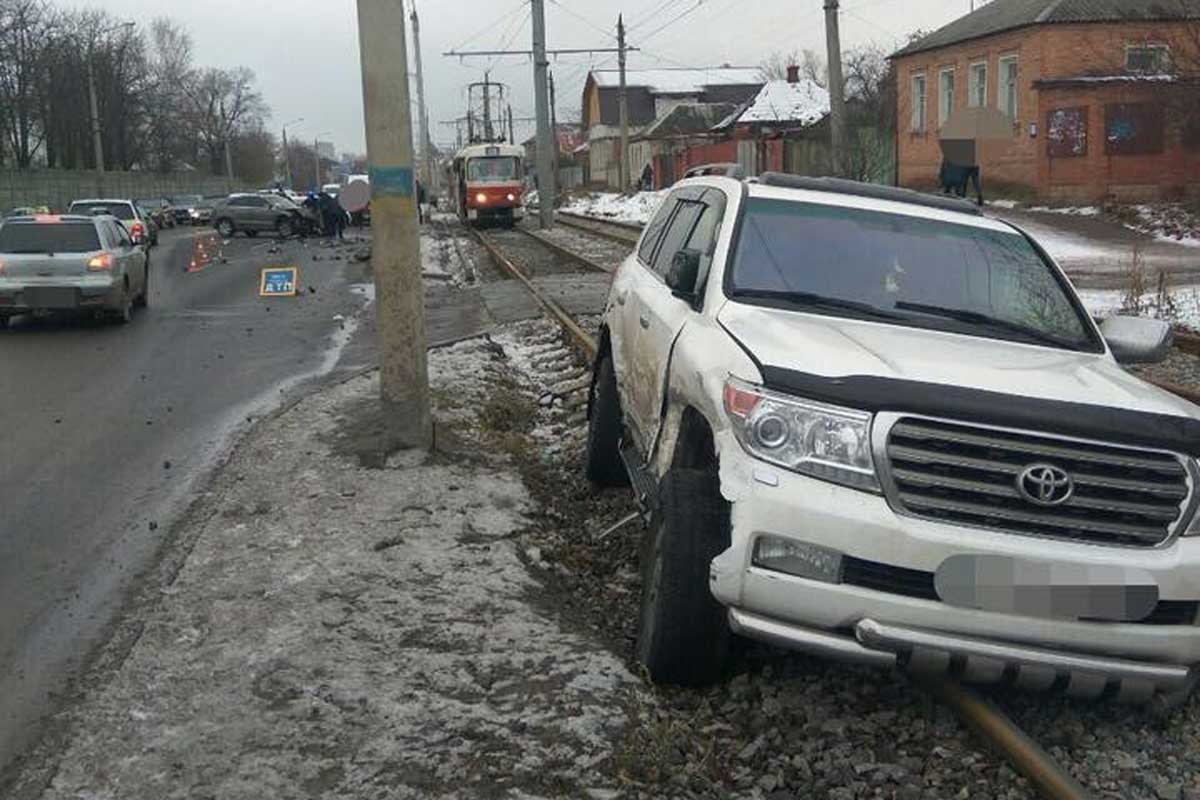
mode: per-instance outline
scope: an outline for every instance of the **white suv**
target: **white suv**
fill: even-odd
[[[1158,321],[1114,317],[1097,328],[1061,270],[1031,237],[964,202],[853,182],[767,174],[751,184],[716,176],[683,181],[670,193],[615,278],[605,314],[589,409],[588,476],[598,484],[632,483],[651,520],[642,553],[643,591],[638,654],[654,680],[697,685],[720,677],[730,632],[848,661],[954,673],[965,680],[1170,702],[1189,692],[1200,657],[1200,520],[1196,519],[1200,409],[1127,373],[1120,364],[1161,360],[1170,344],[1170,328]]]

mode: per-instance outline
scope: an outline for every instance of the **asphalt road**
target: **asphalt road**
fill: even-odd
[[[201,479],[228,446],[239,425],[278,402],[281,393],[332,369],[352,327],[336,317],[353,318],[365,300],[349,289],[362,273],[349,248],[336,252],[291,241],[272,254],[269,240],[238,238],[224,246],[211,233],[166,230],[152,256],[150,307],[125,326],[83,318],[20,318],[0,334],[0,768],[37,732],[36,721],[54,710],[55,701],[141,571],[150,565],[170,526],[193,498]],[[259,298],[259,268],[279,263],[300,265],[301,296],[294,298]]]

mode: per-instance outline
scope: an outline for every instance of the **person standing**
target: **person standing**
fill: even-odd
[[[419,224],[423,225],[427,222],[427,217],[426,202],[427,204],[426,190],[423,184],[418,180],[416,184],[417,207]]]
[[[654,188],[654,171],[651,163],[647,162],[642,172],[640,183],[640,188],[644,191],[652,191]]]

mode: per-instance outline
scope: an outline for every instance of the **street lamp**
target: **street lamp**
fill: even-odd
[[[131,30],[137,24],[133,22],[122,23],[94,32],[88,43],[87,54],[87,75],[89,90],[89,98],[96,166],[97,173],[101,174],[105,173],[105,166],[102,137],[102,131],[99,116],[98,104],[93,63],[95,40],[100,37],[119,29]]]
[[[319,191],[322,185],[320,164],[321,158],[319,150],[319,142],[321,136],[331,135],[332,132],[327,131],[315,135],[314,138],[315,187],[315,189]]]
[[[288,147],[287,132],[287,127],[304,121],[303,117],[291,120],[282,125],[282,142],[284,153],[286,182],[289,190],[294,190],[290,160],[290,151]]]

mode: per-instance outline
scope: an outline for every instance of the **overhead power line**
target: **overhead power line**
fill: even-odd
[[[688,8],[666,23],[656,28],[651,32],[642,37],[643,42],[648,41],[656,35],[679,22],[699,9],[704,6],[705,0],[696,0],[695,5]]]

